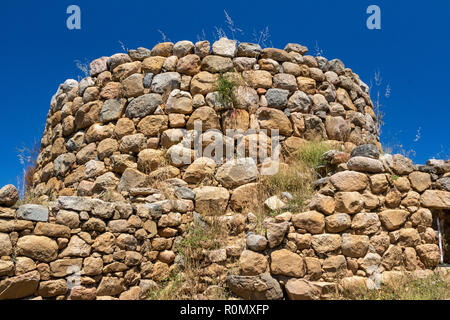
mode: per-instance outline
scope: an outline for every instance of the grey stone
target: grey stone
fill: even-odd
[[[227,284],[231,291],[235,294],[244,299],[249,300],[281,300],[283,297],[283,292],[278,281],[273,278],[267,273],[256,276],[247,276],[231,275],[227,276]]]
[[[375,145],[369,144],[363,144],[365,145],[360,145],[353,149],[351,153],[351,158],[359,156],[371,158],[375,159],[379,159],[380,154],[379,149]]]
[[[153,73],[148,73],[146,74],[145,75],[143,81],[144,88],[150,88],[151,86],[151,85],[154,75]]]
[[[108,58],[107,63],[108,68],[111,72],[112,71],[118,66],[125,63],[132,62],[132,61],[129,55],[124,53],[117,53]]]
[[[44,222],[48,221],[49,212],[47,208],[41,205],[31,204],[27,204],[20,206],[18,210],[16,212],[17,217],[23,219],[33,221],[40,221]]]
[[[59,156],[55,159],[53,163],[54,165],[54,171],[55,175],[59,177],[63,177],[69,170],[74,163],[75,163],[76,159],[75,155],[72,153],[67,153]]]
[[[246,242],[247,248],[254,251],[262,251],[266,249],[268,242],[266,238],[260,235],[257,235],[252,233],[248,235],[247,234]]]
[[[299,44],[293,43],[289,43],[285,46],[284,50],[288,52],[296,52],[301,54],[302,55],[306,54],[308,52],[308,48]]]
[[[78,92],[81,97],[83,95],[85,90],[89,87],[91,87],[95,85],[95,84],[94,80],[90,77],[85,77],[87,78],[82,79],[79,84],[78,88]]]
[[[381,161],[374,159],[366,157],[358,156],[354,157],[353,157],[347,162],[347,166],[349,170],[364,172],[375,173],[379,173],[384,172],[384,167]]]
[[[100,113],[100,121],[103,122],[107,122],[119,119],[121,116],[123,112],[125,105],[123,102],[118,99],[109,99],[104,102]]]
[[[155,75],[152,82],[151,87],[152,92],[158,93],[162,93],[169,92],[175,89],[179,89],[180,87],[181,81],[181,77],[179,73],[175,72],[165,72],[167,73],[163,73]]]
[[[128,105],[126,109],[125,115],[129,118],[142,118],[153,113],[157,107],[161,105],[163,101],[161,95],[154,93],[149,93],[151,94],[146,94],[132,100]]]
[[[175,196],[182,199],[193,200],[195,199],[195,192],[191,189],[187,187],[178,187],[176,188],[175,189]]]
[[[129,50],[128,53],[132,60],[137,61],[142,61],[146,58],[150,57],[151,55],[151,50],[150,50],[146,48],[140,47],[136,49],[138,50]]]
[[[445,177],[440,179],[437,181],[437,185],[443,190],[450,191],[450,175],[449,177]]]
[[[222,38],[212,44],[212,53],[218,55],[227,57],[231,57],[231,58],[235,56],[237,48],[236,47],[237,41],[235,40],[231,40],[226,38]]]
[[[173,49],[173,54],[179,58],[185,56],[194,52],[194,44],[190,41],[185,41],[187,40],[183,41],[180,41],[174,44]]]
[[[341,60],[337,59],[332,59],[334,60],[329,61],[329,71],[333,71],[334,72],[338,75],[342,74],[344,72],[345,66]]]
[[[287,106],[289,108],[290,112],[297,112],[308,113],[310,109],[311,105],[311,100],[308,96],[307,94],[302,91],[295,91],[289,99]]]
[[[240,57],[247,57],[254,58],[258,57],[262,49],[260,45],[259,44],[249,43],[241,43],[238,45],[237,52],[237,56]]]
[[[265,97],[267,101],[268,107],[277,108],[277,109],[281,109],[285,108],[288,103],[288,99],[289,91],[287,90],[282,89],[270,88],[265,95]]]

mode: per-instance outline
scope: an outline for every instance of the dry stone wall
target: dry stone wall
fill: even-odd
[[[400,155],[384,155],[380,157],[376,146],[363,145],[354,149],[348,161],[349,156],[335,150],[328,152],[324,155],[335,173],[317,183],[322,186],[309,203],[310,211],[298,213],[286,212],[266,221],[267,231],[266,237],[249,232],[246,238],[246,249],[240,256],[240,275],[228,276],[228,284],[233,292],[245,298],[292,299],[330,299],[345,291],[355,295],[363,288],[372,289],[384,284],[391,284],[408,275],[421,277],[428,276],[435,269],[442,272],[450,282],[450,271],[436,268],[441,261],[441,253],[439,248],[437,218],[441,226],[441,233],[444,245],[449,238],[450,208],[450,161],[430,160],[426,166],[414,166],[410,160]],[[442,250],[442,262],[450,262],[448,247]],[[257,292],[258,283],[265,283],[265,290]]]
[[[338,290],[376,285],[379,279],[386,281],[397,272],[428,272],[439,264],[436,218],[440,217],[444,236],[449,233],[450,187],[450,162],[431,160],[424,166],[414,166],[410,160],[398,155],[380,155],[380,146],[368,87],[340,61],[306,55],[307,47],[289,43],[283,50],[222,39],[211,45],[206,41],[157,44],[152,50],[143,48],[96,59],[90,65],[90,78],[64,81],[53,96],[30,193],[42,204],[29,204],[13,207],[19,197],[13,185],[0,189],[0,299],[143,299],[175,270],[183,270],[184,260],[177,248],[194,222],[203,225],[217,215],[228,234],[220,248],[202,252],[198,299],[208,298],[217,288],[215,280],[243,299],[328,299]],[[263,169],[294,151],[307,140],[335,141],[340,147],[323,155],[329,175],[315,182],[317,189],[306,212],[283,211],[284,199],[274,195],[258,199],[259,179]],[[251,212],[263,202],[282,211],[280,215],[262,221],[264,232],[256,233],[257,217]],[[234,136],[227,135],[229,129],[236,130]],[[223,150],[235,151],[231,158]]]
[[[325,58],[306,55],[308,49],[298,44],[288,44],[284,50],[272,48],[261,49],[257,44],[241,43],[223,38],[211,45],[208,41],[196,42],[159,43],[151,50],[143,48],[94,60],[90,65],[90,76],[79,81],[67,80],[61,85],[52,99],[34,177],[34,193],[54,198],[64,195],[91,196],[120,199],[133,187],[145,187],[161,179],[178,177],[197,184],[202,176],[193,176],[194,167],[188,168],[186,162],[174,163],[171,154],[183,152],[192,160],[199,158],[198,150],[193,150],[194,139],[200,139],[202,152],[210,145],[217,133],[225,134],[228,129],[241,130],[243,135],[229,139],[219,136],[225,144],[230,143],[232,149],[243,147],[249,153],[250,143],[263,139],[275,129],[279,130],[281,144],[287,148],[294,148],[303,140],[321,139],[336,140],[345,143],[348,150],[359,144],[378,144],[374,113],[367,86],[338,59],[329,61]],[[221,78],[233,84],[219,91]],[[196,120],[202,124],[202,132],[193,131]],[[198,161],[202,167],[204,159]],[[191,143],[185,138],[193,138]],[[270,153],[270,140],[267,147]]]

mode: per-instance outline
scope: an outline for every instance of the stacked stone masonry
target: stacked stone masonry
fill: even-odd
[[[159,43],[151,50],[143,48],[96,59],[90,65],[90,76],[78,81],[66,80],[52,98],[33,181],[33,195],[49,202],[46,206],[30,204],[11,209],[18,197],[14,188],[6,185],[0,193],[0,299],[28,298],[61,299],[145,299],[150,291],[183,263],[175,247],[192,222],[220,214],[234,236],[223,248],[207,253],[211,269],[225,275],[228,288],[239,297],[246,299],[327,299],[337,290],[373,285],[379,276],[385,280],[397,272],[423,272],[432,270],[439,264],[436,218],[441,217],[443,234],[450,234],[450,162],[431,160],[424,166],[414,166],[410,160],[398,155],[379,155],[380,144],[368,87],[340,61],[306,55],[307,47],[290,43],[282,50],[221,38],[211,46],[208,41]],[[317,192],[312,198],[307,212],[286,212],[264,221],[265,237],[254,233],[255,216],[251,212],[259,177],[259,169],[272,159],[251,158],[252,142],[268,141],[255,147],[271,152],[270,133],[279,129],[281,159],[308,140],[329,140],[342,146],[324,155],[333,174],[317,182]],[[214,159],[206,156],[198,157],[193,142],[197,137],[203,152],[215,142],[245,149],[246,159]],[[222,78],[234,84],[230,100],[224,99],[217,90]],[[238,260],[239,274],[228,274],[225,267],[228,257]],[[181,152],[188,154],[189,162],[177,163],[171,155]],[[227,129],[241,130],[238,136],[230,138],[225,135]],[[196,121],[202,124],[203,132],[194,131]]]

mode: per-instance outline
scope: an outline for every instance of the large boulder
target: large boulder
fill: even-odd
[[[0,189],[0,206],[3,205],[9,207],[13,206],[18,200],[19,199],[19,195],[18,191],[15,186],[14,186],[10,184],[5,186]]]
[[[270,264],[272,274],[277,275],[292,277],[303,277],[305,274],[305,267],[303,259],[298,255],[286,249],[280,249],[282,250],[273,251],[270,256],[271,260],[271,266]]]
[[[401,227],[405,222],[409,214],[407,211],[403,210],[383,210],[379,215],[380,220],[385,228],[390,231],[396,230],[397,229]]]
[[[223,215],[227,206],[229,197],[229,193],[227,189],[221,187],[206,186],[193,189],[196,195],[195,204],[195,210],[200,213],[204,215]]]
[[[352,171],[342,171],[344,172],[339,172],[330,177],[330,181],[333,185],[335,187],[340,191],[362,191],[367,187],[368,183],[368,179],[366,175],[358,172]]]
[[[49,262],[54,260],[57,258],[58,248],[57,242],[53,240],[44,236],[29,235],[20,237],[17,243],[17,254],[24,256],[40,261],[45,262]]]
[[[422,205],[428,208],[450,210],[450,192],[446,191],[434,190],[426,190],[421,196],[421,201]]]
[[[16,212],[17,217],[28,220],[35,221],[47,221],[48,219],[49,213],[48,208],[41,205],[33,204],[26,204],[21,206],[20,206],[18,210]]]
[[[258,276],[249,276],[229,275],[227,278],[227,284],[231,291],[238,296],[244,299],[249,300],[281,300],[283,297],[283,292],[278,281],[271,277],[269,274],[265,273]]]
[[[267,258],[265,255],[248,250],[242,251],[239,261],[240,269],[242,275],[251,276],[262,274],[266,271],[268,264]]]
[[[277,109],[271,108],[261,107],[263,108],[259,108],[256,115],[259,122],[260,128],[268,130],[268,134],[270,134],[271,130],[279,130],[279,135],[290,136],[293,131],[291,122],[283,111]]]
[[[218,169],[216,175],[216,179],[224,186],[228,188],[233,188],[255,181],[258,177],[258,170],[255,161],[251,158],[244,158],[240,159],[234,159],[227,162]]]
[[[292,222],[295,228],[300,229],[313,234],[319,234],[323,232],[325,227],[325,222],[324,215],[316,211],[309,211],[307,212],[299,213],[292,216]]]
[[[292,300],[320,300],[321,290],[317,286],[306,280],[302,279],[290,279],[286,284],[285,288],[289,299]]]
[[[40,279],[40,275],[38,271],[34,271],[27,273],[13,277],[7,278],[1,281],[0,282],[0,300],[14,299],[18,299],[27,297],[32,295],[37,290],[39,283]]]

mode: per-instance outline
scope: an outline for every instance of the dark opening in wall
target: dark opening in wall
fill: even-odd
[[[441,227],[442,233],[442,240],[444,259],[444,263],[449,264],[450,264],[450,210],[444,210],[443,213],[443,218],[441,219],[442,223]]]

